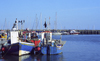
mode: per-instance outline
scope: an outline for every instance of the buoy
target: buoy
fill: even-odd
[[[2,51],[5,51],[5,49],[6,48],[2,47]]]
[[[40,47],[36,47],[35,50],[36,51],[40,51]]]
[[[40,47],[38,47],[37,49],[39,52],[40,48]]]

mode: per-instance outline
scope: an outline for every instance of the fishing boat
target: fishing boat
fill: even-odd
[[[52,54],[58,54],[62,53],[62,49],[64,45],[66,42],[67,41],[62,41],[61,39],[59,40],[52,39],[52,32],[48,31],[44,31],[43,33],[42,31],[42,38],[41,49],[41,53],[45,55],[47,54],[51,55]]]
[[[1,48],[2,52],[2,56],[6,55],[7,54],[12,54],[20,56],[27,54],[33,53],[34,55],[34,50],[37,49],[38,50],[36,47],[39,45],[40,41],[40,39],[38,39],[36,32],[31,31],[23,32],[23,33],[22,37],[19,33],[18,29],[10,31],[11,39],[3,45],[2,46],[2,50]],[[16,24],[18,22],[17,20]]]
[[[52,39],[52,32],[50,31],[45,31],[41,33],[41,43],[40,44],[41,48],[39,52],[40,53],[44,55],[58,54],[62,53],[62,48],[66,42],[67,41],[63,41],[60,39],[61,40]],[[44,25],[46,29],[47,26],[46,21]]]

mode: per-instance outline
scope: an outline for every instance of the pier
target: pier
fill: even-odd
[[[75,30],[81,33],[79,34],[100,34],[100,30]],[[54,31],[61,32],[70,32],[72,30],[62,30],[60,29],[56,30],[52,29],[49,31],[54,32]],[[45,31],[43,30],[28,30],[31,31],[39,31],[37,32],[41,31]],[[9,30],[5,30],[9,33],[11,31]],[[25,30],[20,30],[23,31]]]
[[[100,34],[100,30],[75,30],[81,33],[79,34]],[[56,31],[59,32],[70,32],[72,30],[49,30],[52,32]],[[42,30],[33,30],[36,31],[44,31]]]
[[[75,30],[81,33],[79,34],[100,34],[100,30]],[[59,31],[63,31],[70,32],[72,30],[57,30]]]

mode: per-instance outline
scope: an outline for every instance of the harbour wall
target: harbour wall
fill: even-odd
[[[81,33],[79,34],[100,34],[100,30],[75,30]],[[60,30],[63,31],[70,32],[72,30]]]
[[[75,30],[81,33],[79,34],[100,34],[100,30]],[[70,32],[72,30],[49,30],[52,32],[56,32],[54,31],[61,32]],[[44,31],[42,30],[36,30],[39,31]],[[34,31],[36,31],[35,29]]]
[[[79,34],[100,34],[100,30],[75,30],[81,33]],[[72,30],[59,30],[61,29],[55,30],[54,29],[49,31],[54,32],[56,31],[59,32],[70,32]],[[41,31],[45,31],[43,30],[28,30],[31,31],[36,31],[40,32]],[[10,32],[10,30],[5,30],[8,32]],[[24,31],[23,29],[22,31]]]

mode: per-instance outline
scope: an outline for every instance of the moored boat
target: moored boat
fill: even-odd
[[[2,56],[6,55],[7,54],[12,54],[20,56],[26,54],[33,53],[33,55],[36,48],[39,44],[40,43],[40,39],[38,39],[36,32],[31,31],[29,32],[30,31],[24,32],[23,31],[23,35],[20,34],[18,30],[14,30],[10,32],[11,37],[10,35],[11,39],[9,41],[2,45],[2,49],[1,47],[2,52]]]
[[[69,32],[62,32],[61,36],[62,35],[69,35]]]
[[[48,55],[54,54],[58,54],[62,53],[62,49],[63,45],[67,42],[65,41],[52,39],[52,32],[48,31],[44,31],[43,33],[42,31],[42,40],[43,40],[41,44],[41,53],[44,54],[50,54]]]
[[[72,35],[77,35],[81,32],[79,32],[75,30],[71,30],[70,33]]]
[[[18,31],[11,31],[11,43],[6,43],[2,46],[2,50],[3,54],[12,54],[19,55],[20,56],[25,54],[34,53],[34,51],[37,45],[38,46],[40,42],[40,40],[36,38],[35,37],[30,39],[22,38],[18,37]],[[31,34],[32,35],[33,33]],[[34,33],[34,34],[35,34],[36,33]],[[32,37],[32,36],[31,36],[31,37]]]
[[[45,31],[41,33],[41,41],[40,46],[41,44],[41,48],[39,52],[40,53],[46,55],[58,54],[62,53],[62,49],[63,45],[67,42],[65,41],[60,40],[62,39],[58,40],[52,39],[52,32],[48,31]],[[45,28],[47,27],[46,20],[44,24]]]
[[[63,33],[59,32],[53,32],[52,35],[61,35]]]

